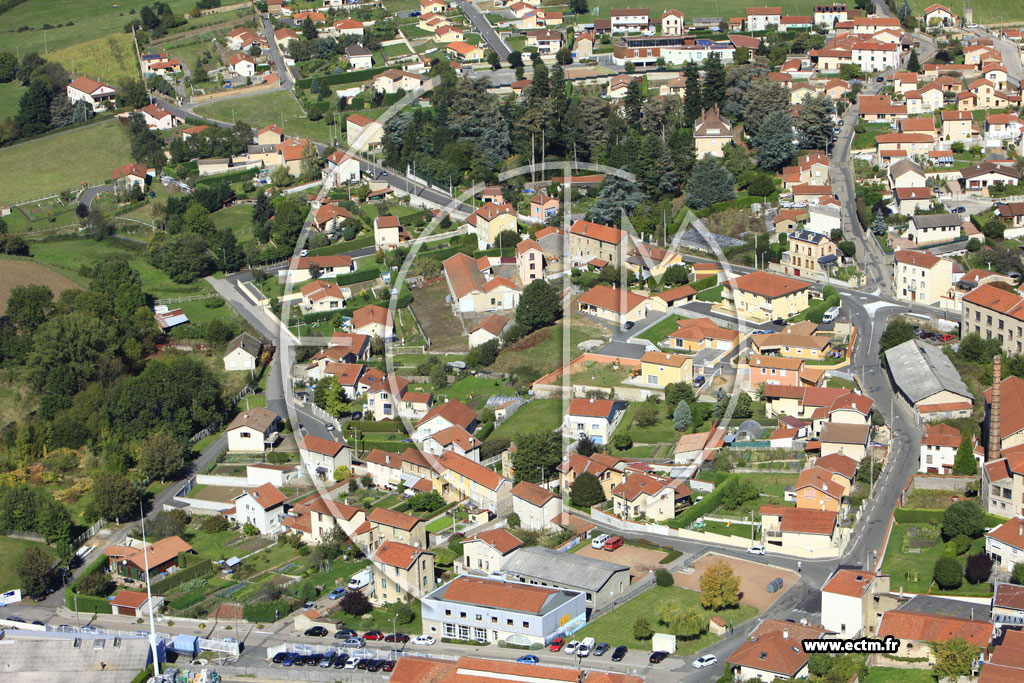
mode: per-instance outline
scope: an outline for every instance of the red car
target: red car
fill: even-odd
[[[954,340],[956,336],[946,333],[948,334],[944,334],[939,337],[939,341],[944,342],[949,342]]]
[[[374,631],[369,631],[364,634],[364,640],[371,641],[384,640],[385,636],[381,631],[377,630],[372,630]]]
[[[393,671],[395,665],[394,661],[386,660],[382,665],[381,671],[385,672],[389,672]]]
[[[564,639],[559,637],[553,640],[548,649],[553,652],[557,652],[561,651],[565,644]]]

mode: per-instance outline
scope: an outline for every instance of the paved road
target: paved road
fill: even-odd
[[[458,6],[464,12],[487,43],[489,47],[495,51],[502,60],[506,59],[512,50],[491,25],[482,11],[470,1],[466,0],[456,0]]]
[[[261,15],[264,31],[272,58],[282,86],[286,88],[293,88],[294,84],[291,77],[291,73],[286,65],[274,38],[274,28],[270,20],[269,15]]]
[[[101,193],[113,190],[113,185],[99,185],[97,186],[88,188],[82,192],[79,198],[79,203],[87,206],[91,206],[92,201]]]

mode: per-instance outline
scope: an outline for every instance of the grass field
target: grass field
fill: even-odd
[[[665,405],[659,405],[658,421],[653,425],[644,428],[634,424],[635,410],[639,403],[630,403],[616,431],[629,430],[635,443],[677,443],[680,434],[675,429],[672,419],[667,416]]]
[[[535,399],[522,407],[498,427],[491,436],[513,439],[517,433],[544,430],[556,430],[562,422],[562,402],[557,399]]]
[[[538,330],[503,349],[491,370],[506,372],[522,367],[527,367],[536,369],[538,376],[564,365],[581,354],[578,344],[588,340],[608,340],[609,332],[606,328],[579,314],[573,313],[568,321],[560,321],[553,326]],[[568,354],[563,358],[563,347],[564,331],[567,326],[570,330],[570,336]]]
[[[12,118],[18,113],[20,99],[22,95],[27,89],[21,85],[20,81],[15,80],[8,83],[0,84],[0,122],[9,117]]]
[[[72,240],[68,241],[45,242],[32,245],[32,253],[35,260],[81,285],[87,285],[89,280],[78,273],[82,265],[91,266],[108,259],[126,257],[131,265],[140,275],[144,292],[158,298],[193,295],[211,291],[210,285],[201,280],[188,284],[178,284],[173,282],[161,271],[153,267],[142,258],[138,252],[120,247],[118,240],[108,240],[102,243],[94,240]]]
[[[660,343],[672,332],[678,329],[678,320],[685,319],[685,316],[672,315],[652,326],[637,336],[640,338],[648,340],[656,344]]]
[[[240,120],[258,128],[271,124],[281,125],[283,115],[283,127],[287,135],[299,136],[321,141],[329,141],[330,133],[326,118],[313,122],[306,119],[305,114],[293,95],[289,92],[278,91],[238,99],[234,99],[200,106],[196,110],[197,114],[228,122]]]
[[[651,640],[639,641],[632,637],[634,621],[641,616],[645,617],[657,633],[665,628],[657,621],[659,606],[666,602],[680,601],[684,608],[695,607],[700,608],[699,593],[682,588],[674,587],[654,587],[609,613],[599,618],[574,634],[574,638],[581,640],[586,637],[594,637],[597,642],[608,642],[613,648],[623,644],[632,649],[651,650]],[[717,636],[707,633],[700,637],[692,640],[677,639],[677,654],[685,655],[700,651],[721,639]],[[718,612],[727,621],[731,620],[735,626],[755,616],[758,609],[748,605],[742,605],[737,609]],[[707,611],[708,617],[716,613]]]
[[[965,581],[958,589],[943,591],[933,584],[933,570],[935,562],[942,556],[953,556],[952,543],[947,546],[935,532],[935,544],[930,547],[922,547],[918,553],[906,552],[909,545],[909,537],[918,532],[928,530],[928,525],[919,525],[896,523],[892,529],[881,570],[892,577],[892,590],[905,590],[909,592],[954,595],[991,596],[991,584],[984,583],[972,585]],[[970,551],[958,559],[962,566],[969,555],[985,551],[985,538],[975,539]]]
[[[111,178],[114,169],[131,161],[130,150],[127,139],[116,121],[106,121],[101,123],[54,135],[0,150],[0,204],[14,203],[79,187],[84,182],[91,184],[101,183]]]
[[[254,239],[251,222],[252,214],[252,206],[240,204],[228,207],[215,212],[212,216],[215,225],[218,230],[226,228],[232,230],[239,242],[247,242]]]
[[[861,683],[934,683],[936,679],[931,669],[913,669],[890,667],[880,667],[876,666],[869,669],[865,678],[861,679]]]
[[[48,59],[60,63],[70,72],[74,69],[74,73],[88,76],[115,86],[121,82],[140,78],[139,66],[135,56],[132,38],[129,34],[120,33],[73,45],[50,53]]]
[[[76,283],[36,263],[21,260],[5,259],[0,268],[0,311],[6,311],[8,297],[12,289],[17,286],[26,286],[32,284],[44,284],[52,289],[55,300],[60,292],[66,289],[77,288]]]
[[[1024,9],[1020,3],[1008,3],[995,0],[982,0],[972,4],[974,21],[981,24],[986,24],[994,22],[1009,22],[1014,21],[1019,22],[1024,20]],[[923,10],[932,4],[926,0],[911,0],[910,6],[915,16],[923,17]],[[957,7],[949,5],[954,13],[960,14],[961,10]]]
[[[610,8],[648,8],[652,17],[660,18],[664,10],[669,8],[678,9],[682,7],[679,2],[672,0],[592,0],[589,4],[591,10],[590,15],[580,17],[581,22],[589,23],[594,18],[608,18]],[[745,8],[751,5],[745,0],[691,0],[685,4],[686,15],[696,17],[721,17],[725,18],[745,16]],[[807,3],[796,0],[782,0],[773,6],[781,6],[783,15],[795,15],[806,14],[809,10]]]
[[[35,51],[44,57],[49,52],[96,38],[124,33],[124,26],[133,18],[137,18],[142,6],[152,4],[149,0],[119,0],[116,4],[99,0],[29,0],[3,13],[3,29],[0,33],[0,41],[7,51],[25,53]],[[177,16],[182,16],[195,4],[194,0],[165,0]],[[44,24],[66,24],[60,27],[41,30]],[[19,33],[18,29],[25,26],[31,29]]]
[[[17,571],[17,564],[22,555],[29,547],[34,546],[40,547],[50,552],[47,544],[1,536],[0,537],[0,591],[5,591],[20,587],[20,581]]]
[[[464,377],[448,387],[436,392],[437,400],[442,400],[442,397],[455,399],[468,404],[486,400],[489,396],[505,393],[511,393],[511,389],[505,387],[500,380],[482,377]]]

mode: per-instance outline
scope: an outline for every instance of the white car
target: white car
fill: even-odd
[[[701,669],[715,665],[718,661],[717,656],[713,655],[705,655],[698,658],[692,662],[693,668]]]
[[[417,645],[424,645],[429,646],[435,644],[435,640],[433,636],[427,635],[420,635],[413,638],[411,642]]]
[[[766,548],[760,545],[756,545],[747,549],[747,554],[758,555],[766,555]]]
[[[607,534],[601,534],[592,540],[592,548],[597,550],[603,549],[605,542],[611,537]]]
[[[568,654],[575,654],[576,650],[581,645],[579,641],[574,640],[565,645],[564,652]]]
[[[307,249],[301,249],[299,255],[300,257],[304,257],[308,256],[309,250]]]

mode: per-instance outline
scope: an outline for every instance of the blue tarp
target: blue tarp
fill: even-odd
[[[192,657],[194,657],[199,654],[199,650],[198,637],[182,634],[176,636],[168,649],[175,652],[187,654]]]

